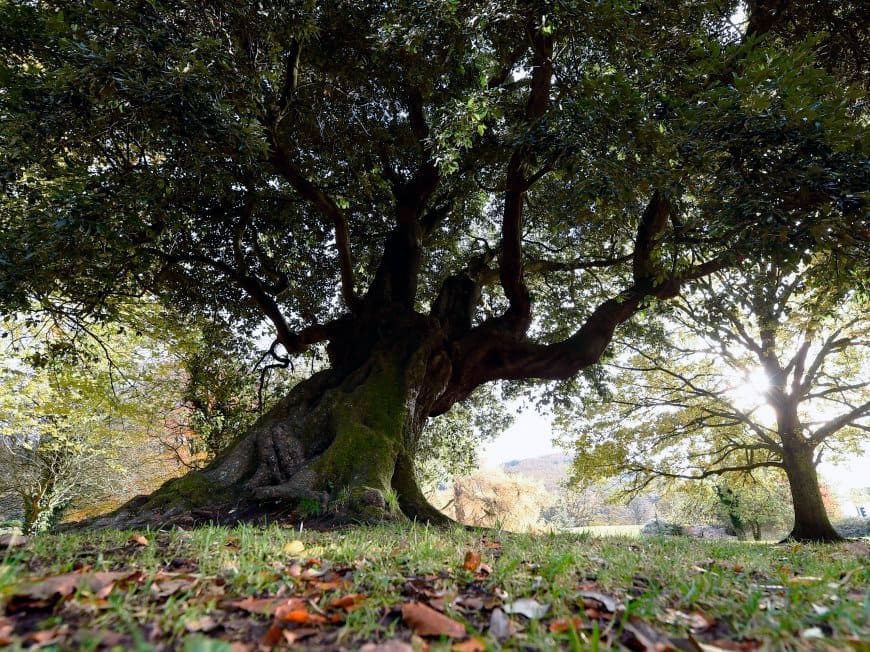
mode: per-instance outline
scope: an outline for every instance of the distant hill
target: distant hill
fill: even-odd
[[[502,469],[509,474],[517,474],[542,483],[547,490],[552,492],[558,490],[563,482],[567,479],[571,462],[570,458],[560,452],[547,455],[519,460],[512,460],[502,465]]]

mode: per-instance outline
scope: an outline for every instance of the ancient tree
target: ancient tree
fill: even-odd
[[[347,513],[365,517],[397,511],[384,497],[398,495],[398,510],[409,516],[440,520],[419,491],[412,467],[424,426],[488,382],[521,379],[565,379],[598,362],[617,328],[652,300],[676,297],[684,286],[767,247],[792,262],[804,252],[839,245],[860,219],[861,147],[853,90],[823,58],[826,37],[803,28],[778,2],[751,2],[746,25],[734,25],[736,2],[574,4],[443,2],[128,3],[1,4],[4,93],[0,94],[0,162],[3,187],[0,286],[5,311],[43,311],[82,323],[112,319],[119,305],[148,293],[176,314],[220,317],[253,336],[268,325],[273,363],[288,365],[308,351],[324,351],[329,364],[294,389],[208,467],[164,488],[149,504],[261,504],[302,499],[339,502]]]

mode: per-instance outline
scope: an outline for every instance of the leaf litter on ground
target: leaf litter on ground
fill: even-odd
[[[501,533],[481,536],[457,531],[366,527],[288,541],[281,528],[222,530],[218,528],[150,534],[106,533],[100,543],[76,544],[76,535],[37,537],[8,555],[0,574],[0,645],[76,647],[91,639],[106,646],[131,647],[140,639],[156,646],[187,648],[187,641],[213,641],[216,650],[301,646],[314,649],[361,649],[404,652],[447,643],[455,652],[468,652],[498,645],[536,649],[597,645],[601,649],[753,650],[780,644],[796,649],[866,639],[866,623],[859,629],[868,583],[865,548],[853,542],[832,548],[805,546],[785,551],[742,544],[705,544],[688,540],[625,541],[566,536],[534,537]],[[90,615],[96,608],[111,631],[93,632]],[[64,567],[62,549],[75,552],[75,570]],[[792,610],[790,631],[776,628],[786,610]],[[756,595],[757,608],[749,614],[740,596]],[[456,560],[456,549],[467,551]]]

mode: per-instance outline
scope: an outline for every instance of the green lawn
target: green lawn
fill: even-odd
[[[759,649],[870,649],[869,544],[860,541],[832,546],[781,546],[671,538],[595,538],[586,534],[530,535],[469,532],[408,525],[357,528],[321,533],[278,527],[209,528],[137,533],[110,531],[36,537],[23,546],[0,552],[0,644],[14,650],[41,644],[58,649],[113,649],[256,650],[262,646],[357,650],[367,643],[393,642],[367,650],[390,650],[579,649]]]

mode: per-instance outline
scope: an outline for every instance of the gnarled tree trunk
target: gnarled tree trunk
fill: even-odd
[[[449,520],[429,504],[418,487],[414,473],[414,458],[422,430],[435,402],[445,388],[452,368],[444,349],[444,334],[436,320],[414,313],[392,322],[347,325],[347,338],[337,339],[332,349],[333,366],[298,384],[292,391],[207,468],[168,483],[149,498],[146,508],[177,504],[192,507],[224,504],[291,505],[307,500],[309,511],[324,510],[361,521],[404,516],[443,523]]]

